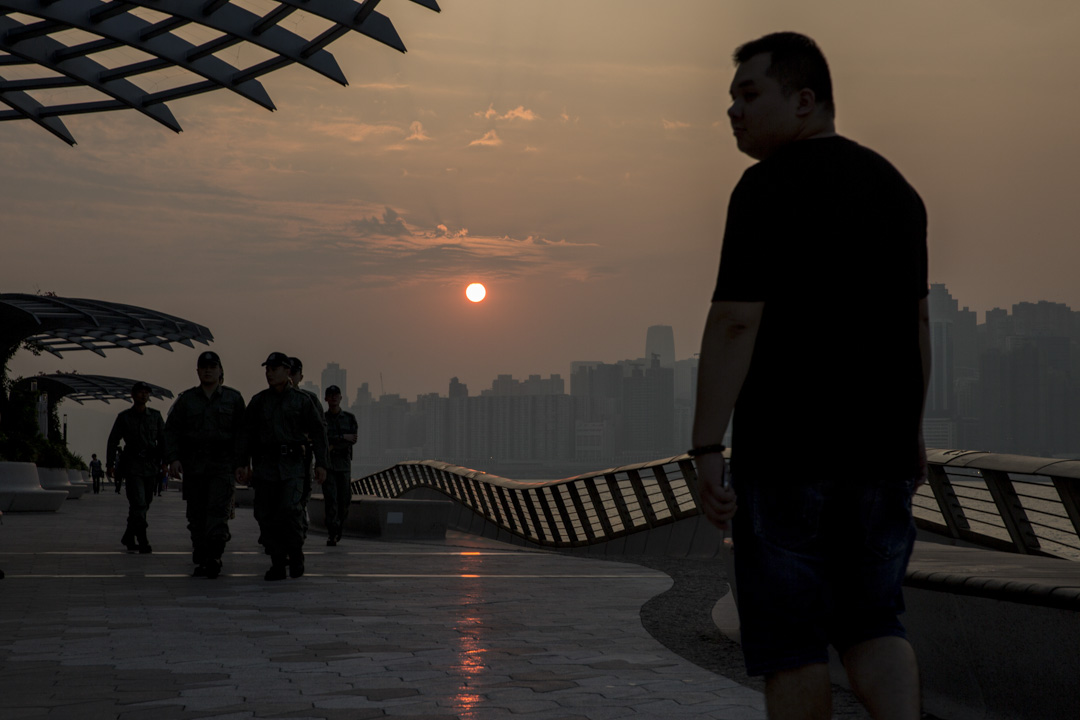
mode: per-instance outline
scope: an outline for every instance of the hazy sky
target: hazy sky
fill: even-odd
[[[329,46],[352,84],[346,88],[295,66],[262,79],[279,110],[273,113],[221,91],[169,104],[186,131],[177,135],[131,110],[66,119],[79,144],[72,149],[29,122],[0,122],[0,187],[4,193],[0,290],[105,299],[148,307],[205,324],[213,331],[229,382],[247,396],[265,386],[259,364],[274,349],[301,356],[313,380],[329,360],[348,368],[350,397],[360,382],[404,395],[439,391],[456,375],[476,394],[498,373],[567,373],[573,359],[614,360],[643,355],[646,326],[672,324],[679,358],[695,353],[713,285],[728,194],[750,160],[736,152],[725,117],[733,47],[770,31],[791,29],[815,36],[831,62],[840,132],[885,154],[921,193],[930,213],[931,281],[945,282],[961,303],[979,311],[1040,298],[1080,306],[1076,230],[1080,225],[1080,144],[1077,140],[1080,7],[1071,2],[962,0],[891,3],[736,0],[545,0],[444,0],[441,15],[402,0],[381,3],[410,50],[404,55],[355,34]],[[69,370],[138,377],[179,390],[195,383],[195,352],[178,346],[177,351],[34,358],[23,352],[12,362],[13,375]],[[89,456],[89,424],[122,408],[98,404],[89,415],[69,401],[75,450]],[[831,328],[843,309],[808,307],[808,320]],[[468,304],[463,288],[475,280],[488,285],[487,301]]]

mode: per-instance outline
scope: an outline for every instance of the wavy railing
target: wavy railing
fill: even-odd
[[[682,455],[642,464],[630,465],[564,479],[538,482],[516,481],[436,461],[404,462],[352,482],[354,493],[392,498],[432,490],[454,500],[478,517],[486,534],[504,534],[527,544],[556,548],[583,548],[666,528],[685,520],[693,520],[691,529],[677,538],[689,554],[712,553],[718,548],[719,533],[701,530],[694,461]],[[929,481],[914,497],[915,518],[919,529],[983,547],[1080,560],[1080,461],[951,450],[928,450]],[[480,530],[470,521],[472,531]]]
[[[561,480],[534,482],[512,480],[436,461],[403,462],[385,470],[353,481],[352,486],[355,493],[385,497],[396,497],[426,488],[451,498],[469,509],[491,528],[524,542],[542,547],[567,548],[587,547],[666,527],[678,521],[699,516],[694,465],[689,456],[684,455],[648,463],[625,466]],[[700,537],[697,541],[706,552],[717,541],[711,537]],[[693,551],[694,538],[689,537],[687,551]]]

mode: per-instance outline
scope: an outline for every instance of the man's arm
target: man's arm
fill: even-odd
[[[922,402],[920,408],[918,440],[919,456],[918,461],[919,475],[916,481],[916,489],[927,481],[928,473],[925,444],[922,425],[922,420],[929,388],[932,369],[932,361],[930,325],[928,303],[928,299],[924,298],[919,301],[918,310],[919,315],[918,332],[918,339],[922,370],[923,390]]]
[[[113,477],[116,457],[120,441],[123,439],[123,425],[121,419],[122,415],[118,415],[114,423],[107,441],[106,460],[107,473],[110,478]]]
[[[695,417],[692,438],[693,447],[698,448],[722,443],[736,402],[749,368],[764,308],[764,302],[717,301],[711,305],[703,335],[699,364]],[[724,529],[735,511],[735,496],[732,490],[723,486],[725,460],[718,452],[696,457],[703,509],[708,521]]]

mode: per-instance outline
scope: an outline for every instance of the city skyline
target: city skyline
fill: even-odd
[[[1080,289],[1071,270],[1080,264],[1080,206],[1071,200],[1080,184],[1080,147],[1070,122],[1080,112],[1080,98],[1068,90],[1080,51],[1072,36],[1080,9],[1058,4],[920,0],[887,6],[844,0],[824,6],[795,2],[685,0],[657,6],[642,0],[537,3],[446,2],[440,15],[402,1],[387,9],[410,50],[402,56],[361,38],[341,38],[333,50],[352,84],[346,89],[291,67],[266,79],[279,111],[268,113],[224,92],[176,102],[184,133],[175,136],[129,111],[69,118],[80,145],[70,149],[28,122],[0,123],[0,186],[6,198],[2,290],[100,299],[152,308],[209,326],[229,383],[248,396],[262,387],[259,363],[277,349],[301,357],[311,369],[334,359],[349,367],[350,378],[407,397],[442,389],[449,376],[478,388],[501,372],[546,374],[579,359],[640,357],[639,326],[673,325],[678,358],[696,353],[715,279],[728,196],[750,160],[736,150],[725,115],[735,46],[780,28],[805,32],[820,42],[834,74],[839,132],[884,154],[926,200],[930,221],[930,275],[979,313],[1036,297],[1080,308]],[[138,377],[175,389],[194,384],[194,353],[180,347],[173,353],[15,357],[13,374],[66,371]],[[463,291],[474,280],[486,284],[488,299],[470,304]]]

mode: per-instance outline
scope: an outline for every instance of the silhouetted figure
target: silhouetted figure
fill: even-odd
[[[234,493],[234,483],[245,481],[248,462],[245,428],[245,404],[240,392],[223,385],[223,368],[217,352],[205,351],[196,360],[199,385],[181,393],[169,413],[165,427],[169,473],[173,478],[183,478],[182,491],[186,504],[186,514],[193,551],[194,577],[217,578],[222,570],[222,558],[226,544],[231,538],[228,525]]]
[[[334,546],[340,541],[343,527],[348,515],[351,501],[351,465],[353,448],[358,438],[358,423],[356,417],[351,413],[341,409],[342,392],[338,386],[332,385],[325,390],[325,398],[328,408],[324,415],[326,421],[330,464],[322,489],[324,498],[324,512],[328,537],[326,545]]]
[[[98,458],[96,454],[92,454],[92,459],[89,465],[92,480],[93,494],[99,494],[104,476],[104,470],[101,462]]]
[[[259,524],[262,541],[271,557],[272,567],[263,575],[266,580],[280,580],[286,578],[286,566],[291,577],[298,578],[304,574],[303,546],[305,537],[302,504],[307,446],[311,447],[315,461],[315,481],[321,485],[325,481],[328,452],[323,418],[307,395],[293,387],[289,380],[290,362],[286,354],[274,352],[263,362],[268,388],[255,395],[247,406],[248,453],[252,459],[255,517]]]
[[[766,676],[766,700],[770,718],[831,718],[831,687],[827,670],[828,644],[839,650],[853,688],[875,718],[920,718],[916,659],[897,616],[904,610],[901,585],[915,537],[910,497],[926,473],[920,423],[929,370],[926,215],[922,200],[895,168],[877,154],[835,133],[831,82],[827,63],[812,39],[793,33],[776,33],[738,48],[729,116],[739,150],[760,161],[746,170],[731,196],[716,287],[702,342],[693,440],[705,515],[717,526],[732,524],[742,644],[749,674]],[[726,488],[722,441],[734,409],[731,486]],[[843,470],[819,460],[833,442],[843,447]]]
[[[151,553],[152,549],[147,537],[147,513],[161,476],[165,444],[163,419],[158,411],[147,407],[151,391],[150,385],[138,381],[132,388],[133,407],[119,413],[108,439],[107,450],[107,472],[110,477],[116,476],[126,480],[129,508],[126,530],[121,540],[130,552]],[[117,465],[117,454],[121,440],[126,445]]]

